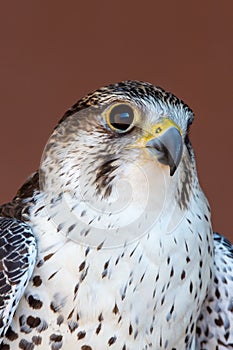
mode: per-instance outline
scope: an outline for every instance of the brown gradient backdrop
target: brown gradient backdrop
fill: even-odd
[[[126,1],[25,1],[1,2],[0,25],[1,47],[0,58],[1,134],[0,141],[1,153],[0,194],[1,202],[8,201],[28,175],[38,167],[43,147],[57,121],[68,107],[85,94],[105,84],[127,79],[136,79],[148,81],[166,88],[185,100],[195,111],[196,119],[191,132],[191,139],[196,152],[200,181],[210,201],[214,228],[229,237],[233,238],[232,184],[233,114],[232,100],[233,94],[232,84],[233,44],[233,0],[212,1]]]

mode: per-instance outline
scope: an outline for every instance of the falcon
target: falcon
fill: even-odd
[[[212,232],[209,205],[198,181],[194,153],[189,138],[189,130],[194,118],[192,110],[181,100],[163,89],[144,82],[126,81],[101,88],[83,98],[65,113],[46,144],[38,171],[33,174],[18,191],[14,199],[0,207],[0,322],[1,350],[48,350],[70,349],[91,350],[220,350],[233,348],[233,247],[223,236]]]

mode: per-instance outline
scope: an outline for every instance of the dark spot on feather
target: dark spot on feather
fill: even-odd
[[[54,342],[58,342],[62,341],[62,335],[58,335],[53,333],[53,334],[50,335],[50,340]]]
[[[39,309],[43,306],[43,302],[38,299],[34,298],[31,294],[28,298],[28,302],[29,306],[33,308],[34,309]]]
[[[164,294],[161,300],[161,305],[163,305],[165,300],[165,296]]]
[[[196,333],[200,338],[201,334],[201,328],[197,327],[196,328]]]
[[[68,319],[72,318],[73,313],[74,311],[74,309],[72,309],[68,316]]]
[[[41,322],[40,318],[31,316],[28,316],[26,321],[29,327],[30,326],[32,328],[36,328],[40,323]]]
[[[62,335],[52,334],[50,337],[50,341],[52,342],[51,346],[51,350],[57,350],[61,349],[62,345]]]
[[[101,322],[103,321],[103,316],[101,312],[100,315],[98,317],[98,321]]]
[[[56,313],[58,310],[53,301],[52,303],[51,301],[50,306],[51,310]]]
[[[217,297],[218,300],[220,297],[220,293],[218,289],[219,288],[216,288],[215,292],[215,296]]]
[[[86,332],[85,331],[82,331],[78,332],[77,336],[79,340],[84,338],[86,334]]]
[[[36,266],[36,267],[40,268],[42,265],[43,267],[44,261],[42,258],[41,260],[39,260]]]
[[[42,283],[42,281],[39,275],[35,275],[37,276],[34,276],[32,282],[33,280],[33,285],[37,287],[39,287]]]
[[[76,329],[78,328],[78,323],[76,321],[72,320],[68,322],[68,326],[71,333]]]
[[[79,269],[79,271],[82,271],[85,267],[86,262],[84,261],[80,264]]]
[[[54,273],[49,276],[48,280],[51,280],[58,272],[59,271],[55,271]]]
[[[85,256],[87,256],[90,251],[90,247],[87,247],[85,252]]]
[[[63,223],[60,223],[57,228],[57,232],[59,232],[63,229],[64,225]]]
[[[104,244],[104,241],[102,242],[98,245],[96,249],[99,250],[101,250]]]
[[[172,277],[174,275],[174,271],[173,266],[170,273],[170,277]]]
[[[13,341],[17,339],[18,338],[18,334],[13,331],[11,327],[12,326],[10,326],[7,331],[6,334],[6,338],[10,340],[11,341]],[[0,348],[1,350],[1,346]]]
[[[96,329],[96,334],[99,334],[100,331],[102,326],[100,322],[98,326]]]
[[[186,335],[185,340],[186,345],[188,343],[190,339],[189,335]]]
[[[60,314],[57,318],[57,323],[59,326],[63,323],[64,319],[65,318],[61,315]]]
[[[44,257],[44,261],[46,261],[50,259],[54,254],[55,253],[51,253],[45,256]]]
[[[84,271],[81,275],[80,278],[80,282],[84,282],[82,281],[86,278],[88,271],[89,267],[87,267],[85,271],[84,269]]]
[[[102,272],[102,278],[105,278],[107,275],[107,270],[106,270]]]
[[[79,287],[79,283],[77,283],[74,289],[74,295],[76,295],[78,291]]]
[[[29,342],[25,339],[21,339],[19,343],[19,348],[23,350],[33,350],[34,348],[34,344],[30,342]]]
[[[114,314],[117,314],[119,311],[117,304],[115,303],[114,307],[112,311]]]
[[[35,214],[39,213],[40,211],[44,209],[45,206],[42,206],[38,208],[35,212]]]
[[[214,320],[216,325],[220,327],[224,325],[222,324],[224,324],[222,319],[220,315],[219,315],[218,319],[216,319]]]
[[[190,293],[192,293],[193,289],[193,284],[191,280],[189,288]]]
[[[181,276],[181,280],[183,280],[185,278],[186,274],[184,270],[183,269]]]
[[[69,234],[76,226],[76,224],[71,224],[73,225],[69,226],[68,231]]]
[[[115,336],[111,337],[108,341],[108,345],[110,346],[115,343],[117,338],[115,337],[117,336]]]
[[[42,337],[40,336],[34,336],[33,335],[32,340],[35,345],[40,345],[42,342]]]

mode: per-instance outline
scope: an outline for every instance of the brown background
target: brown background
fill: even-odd
[[[0,59],[1,132],[0,143],[1,150],[0,197],[2,202],[9,200],[26,177],[38,167],[43,147],[54,126],[65,110],[78,99],[88,92],[105,84],[127,79],[136,79],[148,81],[166,88],[185,100],[195,110],[196,120],[192,128],[191,137],[196,153],[200,180],[212,206],[214,228],[229,237],[233,238],[232,181],[233,161],[232,157],[233,141],[232,73],[233,53],[233,1],[178,1],[91,1],[25,1],[1,2],[0,25],[1,44]]]

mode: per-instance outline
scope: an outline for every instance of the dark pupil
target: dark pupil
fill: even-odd
[[[134,114],[132,109],[130,106],[123,104],[116,106],[111,110],[109,119],[112,126],[117,129],[124,131],[127,130],[132,123],[134,118]]]

